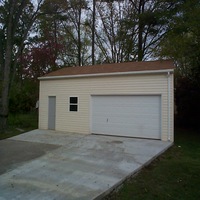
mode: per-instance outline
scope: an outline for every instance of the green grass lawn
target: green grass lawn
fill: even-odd
[[[19,114],[10,114],[8,118],[8,127],[5,133],[0,133],[0,140],[8,138],[22,133],[25,132],[35,129],[37,129],[38,125],[38,116],[37,112],[31,112],[33,113]]]
[[[141,170],[136,176],[131,178],[127,181],[124,184],[119,190],[112,193],[105,198],[107,200],[171,200],[169,199],[178,200],[196,200],[200,199],[200,133],[195,132],[191,131],[181,130],[177,130],[175,133],[175,144],[169,150],[159,157],[148,166]]]

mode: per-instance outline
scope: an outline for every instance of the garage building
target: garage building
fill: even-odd
[[[60,131],[71,132],[86,134],[96,134],[113,135],[131,137],[156,139],[166,141],[174,141],[173,105],[174,91],[173,77],[174,65],[171,60],[160,60],[162,61],[130,62],[124,63],[104,64],[91,66],[73,67],[67,67],[50,73],[44,76],[39,78],[40,82],[39,113],[39,129],[48,129]]]

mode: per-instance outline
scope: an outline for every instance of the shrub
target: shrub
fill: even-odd
[[[177,112],[176,121],[175,121],[177,125],[183,127],[199,129],[199,123],[200,103],[200,90],[197,84],[192,80],[188,78],[184,78],[182,77],[177,80],[176,88],[175,92],[175,96],[177,108]]]

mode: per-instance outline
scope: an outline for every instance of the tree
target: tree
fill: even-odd
[[[96,3],[97,16],[96,17],[98,21],[96,31],[95,29],[96,43],[96,48],[97,46],[96,52],[100,54],[100,59],[105,60],[102,62],[110,62],[108,63],[117,62],[121,62],[134,59],[133,57],[132,50],[134,49],[132,45],[136,34],[130,32],[125,24],[125,20],[129,18],[129,15],[132,8],[130,4],[128,4],[124,1],[100,1]]]
[[[188,126],[193,128],[199,126],[199,120],[198,116],[200,111],[200,107],[199,103],[200,99],[200,23],[199,25],[200,17],[200,2],[197,0],[191,0],[182,2],[178,14],[174,16],[170,24],[169,23],[170,30],[160,42],[160,51],[157,53],[162,57],[166,57],[174,59],[176,64],[175,79],[175,96],[177,107],[178,114],[177,119],[180,125]]]
[[[45,0],[41,9],[41,14],[37,22],[38,22],[37,29],[39,30],[37,34],[38,39],[37,44],[41,45],[43,42],[43,45],[50,44],[54,44],[53,47],[57,44],[63,48],[59,48],[59,52],[54,51],[57,49],[52,50],[54,56],[56,60],[55,66],[57,67],[68,66],[72,66],[88,64],[87,59],[88,59],[89,37],[92,34],[88,34],[85,24],[87,17],[88,6],[88,2],[84,0],[58,0],[54,1],[50,0]],[[50,67],[53,68],[53,66]]]
[[[66,15],[69,8],[68,2],[65,1],[67,0],[59,0],[55,1],[49,0],[44,0],[44,2],[40,10],[40,14],[36,22],[36,35],[31,42],[33,48],[36,49],[40,49],[44,53],[49,54],[47,58],[45,59],[50,59],[46,61],[45,67],[50,69],[46,71],[52,71],[58,69],[63,62],[60,56],[60,55],[64,49],[65,44],[64,46],[65,40],[64,41],[65,34],[62,25],[62,23],[66,21],[67,19]]]
[[[9,93],[11,85],[11,81],[14,76],[17,63],[19,56],[23,50],[25,41],[37,16],[39,9],[41,5],[41,1],[40,0],[36,8],[33,5],[29,0],[11,0],[7,1],[1,1],[0,8],[1,12],[0,19],[0,32],[2,42],[0,47],[1,63],[0,69],[2,77],[1,84],[1,90],[0,113],[0,131],[4,131],[6,127],[9,108]]]
[[[86,42],[86,44],[88,40],[85,27],[85,23],[87,15],[88,3],[86,0],[68,0],[69,8],[67,12],[67,19],[66,23],[63,24],[65,29],[65,31],[68,37],[68,43],[70,39],[74,43],[70,45],[72,49],[70,49],[73,54],[74,52],[74,65],[76,65],[81,66],[85,64],[85,60],[87,60],[88,59],[84,57],[86,51],[87,45],[83,44]],[[84,13],[85,15],[82,14]]]
[[[96,64],[95,63],[95,26],[96,22],[95,24],[96,14],[96,0],[93,0],[93,4],[92,17],[92,65]]]
[[[168,31],[168,25],[170,22],[172,17],[177,14],[177,10],[179,5],[181,1],[177,0],[178,1],[172,1],[158,0],[154,1],[150,0],[131,0],[132,4],[135,10],[136,16],[135,15],[132,17],[136,17],[136,24],[137,22],[136,29],[134,30],[137,34],[137,42],[136,40],[137,45],[136,50],[137,48],[137,60],[139,61],[147,59],[152,57],[160,41]]]
[[[97,53],[101,54],[106,62],[114,62],[135,61],[139,61],[148,59],[153,57],[154,50],[156,49],[160,41],[164,36],[168,30],[168,24],[171,20],[171,17],[177,13],[177,8],[180,1],[170,1],[158,0],[154,1],[148,0],[134,0],[128,1],[122,0],[116,1],[112,0],[102,0],[96,2],[96,8],[97,12],[96,19],[96,25],[97,27],[95,31],[96,41],[96,49]]]

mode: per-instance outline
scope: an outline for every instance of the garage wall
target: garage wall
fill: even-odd
[[[161,95],[161,103],[162,111],[161,128],[162,130],[161,139],[166,141],[168,138],[168,77],[166,73],[165,74],[131,75],[108,76],[73,78],[64,79],[56,80],[40,80],[40,97],[39,120],[39,129],[48,129],[48,96],[56,96],[56,130],[63,131],[76,132],[86,134],[90,134],[90,123],[91,107],[90,103],[91,99],[91,95],[107,95],[105,94],[114,95],[124,95],[122,94],[130,95],[145,95],[143,94],[149,95],[154,94]],[[78,96],[79,100],[79,112],[69,112],[69,96]],[[170,81],[171,97],[170,95],[171,103],[171,126],[170,124],[171,141],[173,141],[173,75],[171,75]]]

